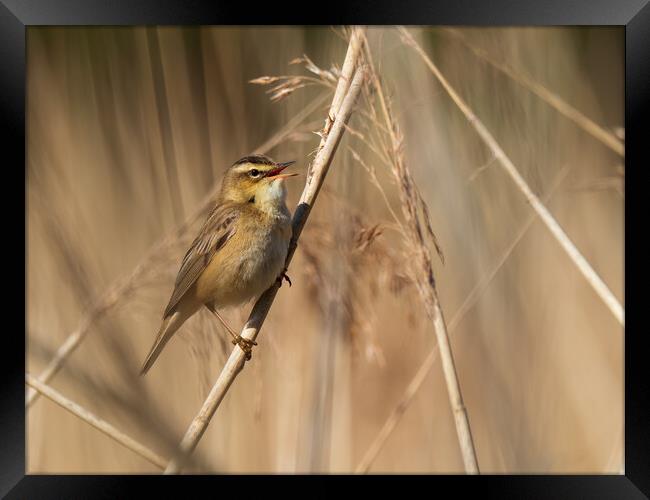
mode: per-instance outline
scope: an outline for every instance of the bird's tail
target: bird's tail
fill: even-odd
[[[189,316],[183,315],[181,311],[177,311],[172,314],[163,320],[162,324],[159,330],[154,344],[144,362],[141,369],[140,376],[145,375],[154,363],[160,354],[163,348],[173,335]]]

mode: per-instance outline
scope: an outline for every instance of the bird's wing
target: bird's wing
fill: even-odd
[[[199,234],[190,247],[183,260],[177,276],[173,293],[163,315],[163,319],[172,314],[175,307],[184,295],[205,269],[216,252],[224,246],[234,233],[239,212],[237,203],[218,203],[208,217]]]

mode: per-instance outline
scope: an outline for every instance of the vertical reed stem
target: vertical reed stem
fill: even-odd
[[[376,458],[414,398],[437,359],[437,350],[435,345],[420,366],[418,370],[409,383],[399,401],[394,407],[384,424],[366,451],[355,469],[355,473],[366,473]],[[466,315],[477,302],[506,261],[537,218],[537,214],[533,211],[508,247],[501,255],[489,272],[484,275],[467,296],[459,308],[454,314],[448,326],[449,333],[453,334],[455,329]],[[565,167],[555,180],[545,197],[545,202],[549,200],[566,176],[569,169]]]
[[[394,166],[393,170],[398,182],[403,210],[408,230],[407,236],[411,241],[417,256],[416,284],[425,306],[428,316],[432,321],[442,362],[443,371],[465,470],[467,474],[479,474],[479,468],[466,409],[463,400],[445,322],[437,293],[429,251],[425,243],[417,212],[415,186],[403,158],[401,141],[397,131],[397,125],[393,118],[381,84],[375,71],[367,42],[365,46],[366,55],[391,141]]]
[[[364,69],[358,68],[332,124],[330,131],[326,131],[326,138],[322,147],[318,150],[311,169],[311,173],[293,217],[293,235],[286,262],[288,267],[296,248],[298,239],[323,182],[344,131],[346,123],[350,117],[355,103],[360,92],[364,77]],[[179,447],[179,453],[167,466],[165,474],[180,473],[187,456],[194,450],[207,428],[211,419],[237,375],[243,368],[245,361],[245,352],[237,345],[233,350],[222,371],[199,412],[190,425]],[[255,340],[280,286],[277,282],[264,293],[256,303],[241,334],[244,339]]]

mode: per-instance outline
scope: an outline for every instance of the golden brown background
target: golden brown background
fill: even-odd
[[[264,87],[247,83],[258,76],[302,73],[288,61],[306,54],[322,69],[341,64],[347,46],[341,31],[324,28],[144,28],[28,28],[27,232],[28,371],[38,376],[55,351],[117,279],[129,277],[151,248],[189,216],[231,163],[265,143],[325,90],[317,86],[300,89],[279,102],[270,102]],[[416,293],[382,198],[348,148],[355,139],[346,133],[289,270],[294,287],[283,286],[262,331],[252,359],[231,388],[196,451],[192,472],[353,472],[436,340]],[[623,331],[539,220],[533,223],[478,301],[450,336],[482,473],[621,473],[623,466]],[[530,216],[532,210],[420,60],[391,28],[370,28],[369,38],[378,70],[391,93],[394,110],[404,133],[407,160],[427,204],[447,261],[434,263],[441,303],[448,322],[477,282],[490,271]],[[87,337],[51,382],[52,387],[164,456],[169,458],[212,385],[232,345],[209,313],[197,315],[183,327],[145,379],[136,374],[157,330],[180,261],[201,220],[158,255],[109,309],[94,315]],[[413,29],[435,62],[499,142],[535,192],[544,198],[557,176],[566,174],[546,205],[620,301],[623,297],[623,247],[624,213],[622,159],[528,91],[481,60],[441,28]],[[464,39],[526,73],[611,132],[623,125],[623,29],[613,28],[463,28]],[[157,468],[42,397],[28,411],[28,473],[159,473]],[[462,473],[463,467],[440,364],[436,363],[370,467],[370,472]],[[277,160],[298,159],[298,171],[307,168],[330,97],[268,153]],[[376,166],[391,203],[399,200],[385,168]],[[246,318],[250,307],[225,312],[230,323],[239,328]],[[381,233],[366,248],[358,241],[378,223]],[[288,206],[294,207],[303,185],[292,179]],[[366,118],[358,111],[350,122],[353,127]],[[368,163],[374,157],[361,148]]]

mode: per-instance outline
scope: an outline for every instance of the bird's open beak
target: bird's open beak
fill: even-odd
[[[278,179],[291,177],[299,175],[298,173],[294,173],[284,174],[281,173],[284,169],[291,165],[295,163],[295,161],[289,161],[287,162],[277,163],[277,167],[271,170],[267,173],[265,177],[271,179]]]

